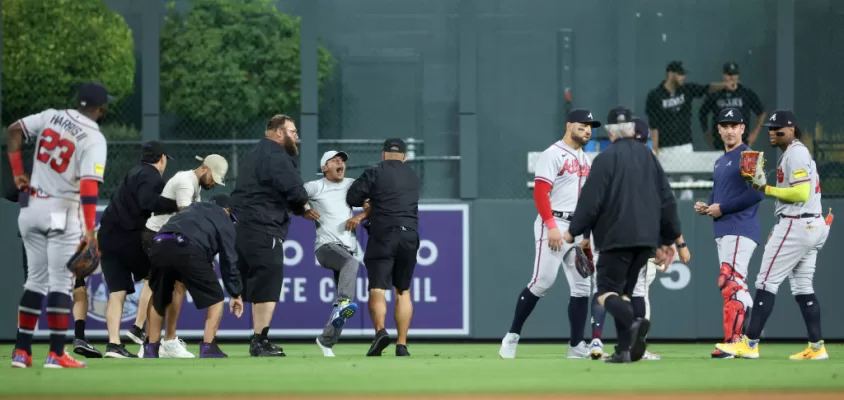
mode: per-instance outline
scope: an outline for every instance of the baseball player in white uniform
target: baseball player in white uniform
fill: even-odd
[[[325,357],[334,357],[333,347],[339,340],[345,322],[355,314],[358,308],[357,304],[353,302],[359,263],[356,257],[360,252],[354,229],[368,216],[368,207],[365,207],[364,212],[355,216],[352,208],[347,205],[346,200],[347,192],[355,179],[345,177],[345,163],[348,159],[347,153],[332,150],[324,153],[320,163],[324,177],[304,184],[309,199],[303,217],[316,222],[315,256],[320,265],[334,272],[334,282],[336,287],[332,313],[321,334],[316,339],[316,343]]]
[[[759,337],[772,310],[780,284],[788,277],[791,291],[801,310],[806,325],[809,341],[808,346],[802,351],[789,357],[793,360],[819,360],[828,358],[821,332],[820,304],[814,293],[813,284],[817,255],[827,240],[831,222],[831,214],[824,221],[821,205],[821,189],[816,165],[809,151],[799,140],[803,135],[791,110],[776,110],[765,125],[769,129],[770,144],[784,151],[777,163],[777,183],[775,187],[764,184],[765,177],[754,178],[754,187],[775,198],[778,221],[771,233],[765,248],[761,267],[755,284],[756,289],[750,323],[745,335],[737,342],[716,344],[716,348],[728,354],[744,358],[759,358]]]
[[[562,232],[566,230],[575,210],[581,189],[587,178],[590,170],[590,160],[581,148],[590,141],[593,128],[600,127],[601,123],[594,119],[590,110],[576,109],[570,112],[566,124],[566,132],[562,140],[556,142],[543,151],[536,163],[535,174],[534,201],[539,214],[534,224],[534,233],[537,247],[531,279],[520,294],[511,327],[503,339],[499,352],[500,357],[507,359],[515,357],[522,327],[538,301],[555,282],[561,265],[570,289],[568,313],[571,330],[567,358],[589,358],[589,349],[584,340],[584,329],[588,315],[591,290],[591,279],[579,276],[574,265],[574,246],[563,242]],[[585,235],[575,238],[581,248],[589,247],[589,240]]]
[[[228,163],[225,158],[217,154],[211,154],[204,158],[197,156],[196,159],[202,163],[197,169],[180,171],[168,180],[162,191],[161,196],[166,198],[175,200],[180,211],[193,203],[201,201],[201,190],[211,190],[217,185],[225,186],[225,179],[228,169]],[[176,336],[176,325],[186,290],[182,282],[176,281],[172,299],[168,309],[164,336],[160,342],[159,358],[193,358],[196,356],[188,351],[184,342]],[[142,328],[147,317],[147,312],[152,293],[149,284],[149,280],[144,280],[144,286],[139,297],[138,311],[134,325],[126,335],[141,346],[137,357],[142,358],[144,349],[143,343],[145,338]],[[152,244],[154,235],[167,223],[174,213],[165,213],[159,214],[153,213],[145,224],[145,231],[142,236],[144,247],[147,253]]]
[[[18,223],[28,260],[28,274],[19,308],[17,338],[11,364],[18,369],[32,366],[31,342],[45,296],[47,303],[47,319],[50,332],[50,348],[44,368],[83,368],[87,365],[71,357],[64,349],[72,304],[71,293],[74,282],[73,275],[66,265],[82,242],[95,242],[96,209],[99,184],[103,179],[107,153],[106,140],[100,132],[97,121],[105,112],[111,98],[102,84],[88,83],[78,88],[76,109],[48,109],[40,113],[24,117],[8,128],[8,150],[15,183],[19,189],[29,188],[30,194],[27,206],[20,211]],[[37,141],[31,179],[23,172],[21,148],[24,135]]]

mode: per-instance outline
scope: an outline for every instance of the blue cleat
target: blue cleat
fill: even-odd
[[[331,325],[338,329],[342,328],[347,320],[352,317],[356,313],[358,308],[357,304],[352,302],[349,300],[342,300],[334,309],[332,314],[331,321]]]

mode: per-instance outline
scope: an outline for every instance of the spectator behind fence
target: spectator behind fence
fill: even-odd
[[[685,78],[687,71],[684,67],[682,61],[670,61],[666,69],[666,78],[655,88],[648,93],[646,103],[646,114],[651,127],[651,139],[654,152],[658,155],[668,156],[693,152],[691,122],[691,112],[692,100],[722,89],[729,86],[735,91],[735,83],[721,82],[715,82],[704,85],[696,83],[686,83]]]
[[[767,114],[757,94],[751,89],[739,83],[739,65],[734,62],[726,62],[723,67],[723,80],[731,85],[708,95],[699,111],[699,121],[709,143],[714,150],[721,151],[724,147],[724,143],[720,135],[712,135],[718,132],[716,119],[720,111],[726,108],[738,108],[746,120],[752,114],[756,114],[758,118],[751,132],[745,131],[741,138],[744,143],[752,146],[756,139],[761,128],[765,121]],[[708,118],[711,112],[712,118]]]

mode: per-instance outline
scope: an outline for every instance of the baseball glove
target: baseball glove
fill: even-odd
[[[765,161],[763,152],[757,151],[744,151],[741,153],[740,164],[740,169],[741,175],[755,186],[759,187],[767,184],[767,179],[765,175],[764,168]]]
[[[575,251],[575,267],[577,271],[583,278],[587,278],[593,274],[595,270],[594,266],[592,262],[588,256],[584,253],[583,249],[578,246],[574,246],[572,250]]]
[[[100,258],[97,241],[93,240],[89,242],[83,240],[78,246],[76,251],[67,264],[67,268],[78,278],[84,278],[92,274],[97,268],[99,266]]]

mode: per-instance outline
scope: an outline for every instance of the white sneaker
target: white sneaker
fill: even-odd
[[[160,344],[159,355],[160,358],[195,358],[195,355],[191,353],[186,349],[186,343],[177,337],[175,339],[167,340],[162,339]]]
[[[324,357],[335,357],[335,355],[332,348],[326,347],[321,344],[318,337],[317,336],[316,342],[317,346],[322,350]]]
[[[652,361],[655,360],[659,360],[661,359],[660,355],[652,353],[648,351],[646,351],[643,356],[642,360],[648,360]]]
[[[572,347],[570,344],[568,347],[567,354],[567,358],[572,359],[579,359],[586,358],[590,356],[590,349],[584,341],[580,341],[576,346]]]
[[[511,359],[515,358],[516,354],[516,350],[521,335],[514,333],[507,333],[503,339],[502,344],[499,350],[499,354],[501,358],[507,359]]]
[[[590,345],[590,355],[593,360],[598,360],[602,358],[604,353],[603,350],[603,344],[601,339],[593,339]]]

